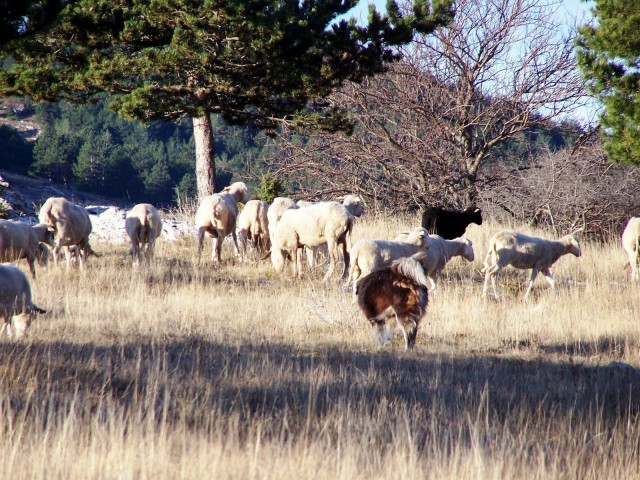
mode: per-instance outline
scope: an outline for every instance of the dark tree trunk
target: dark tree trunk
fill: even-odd
[[[197,188],[199,200],[202,200],[206,196],[215,193],[216,183],[215,153],[211,120],[209,114],[201,117],[193,118],[194,137],[196,162],[196,174]]]

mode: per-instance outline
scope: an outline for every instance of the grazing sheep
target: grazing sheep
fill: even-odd
[[[640,279],[639,271],[640,269],[640,217],[631,217],[622,235],[622,245],[628,257],[628,261],[625,265],[625,268],[629,267],[631,270],[631,277],[632,281],[636,281]]]
[[[330,264],[324,278],[325,281],[331,276],[339,259],[339,252],[338,247],[342,245],[344,264],[343,279],[346,275],[349,267],[349,243],[353,222],[353,218],[342,204],[335,202],[323,202],[301,209],[290,209],[285,211],[277,225],[272,238],[271,257],[272,263],[276,271],[282,271],[287,257],[293,261],[293,270],[294,276],[301,276],[301,251],[303,247],[313,247],[326,243],[328,247]]]
[[[46,311],[36,306],[32,303],[31,290],[29,282],[25,274],[17,267],[8,263],[0,264],[0,315],[3,320],[3,325],[0,331],[0,336],[5,335],[12,336],[13,329],[17,337],[25,334],[31,323],[34,313],[46,313]]]
[[[271,242],[273,242],[273,235],[280,219],[285,211],[291,209],[297,209],[300,207],[293,200],[283,197],[276,197],[268,208],[267,214],[268,220],[268,226],[270,234]]]
[[[476,207],[470,207],[462,211],[452,210],[448,210],[438,207],[428,207],[423,212],[421,225],[429,231],[429,233],[438,235],[445,239],[455,239],[463,236],[468,225],[472,223],[482,225],[482,219],[481,210]]]
[[[408,235],[405,241],[387,240],[375,239],[377,240],[366,239],[360,240],[354,244],[350,252],[351,260],[347,282],[353,282],[353,291],[355,296],[357,280],[363,276],[375,271],[389,266],[393,261],[403,257],[408,257],[429,248],[429,236],[427,230],[421,227],[412,230]]]
[[[338,199],[347,209],[350,214],[355,217],[361,217],[364,213],[364,202],[362,198],[358,195],[349,194],[345,196]],[[296,205],[300,208],[311,206],[322,202],[318,202],[303,200],[299,200]]]
[[[200,262],[205,233],[212,238],[212,261],[221,264],[221,251],[223,240],[227,235],[231,233],[237,254],[240,256],[235,229],[238,212],[237,203],[247,203],[249,199],[247,185],[242,182],[235,182],[220,193],[207,196],[203,199],[196,213],[195,222],[198,232],[198,261]]]
[[[362,199],[359,195],[348,195],[339,199],[352,217],[361,217],[364,213],[364,203]],[[315,247],[305,248],[306,256],[308,264],[312,268],[319,264],[318,260],[322,254],[328,261],[328,252],[326,243]],[[319,203],[301,200],[297,202],[298,207],[302,208]]]
[[[46,263],[48,256],[48,249],[43,244],[51,244],[53,237],[53,229],[51,225],[45,224],[39,224],[34,226],[30,226],[22,222],[7,220],[0,220],[0,262],[12,262],[23,258],[27,260],[32,278],[36,279],[35,268],[36,259],[42,265]]]
[[[249,200],[240,213],[237,220],[237,234],[243,247],[243,254],[246,255],[247,241],[250,240],[261,257],[270,249],[270,236],[268,214],[269,204],[259,200]]]
[[[532,269],[530,281],[524,297],[526,299],[530,293],[534,282],[539,272],[543,274],[551,286],[555,289],[555,285],[550,268],[561,256],[570,253],[577,257],[581,255],[580,245],[575,233],[567,235],[558,240],[548,240],[537,237],[528,236],[518,232],[502,231],[493,236],[489,242],[489,248],[484,261],[484,267],[485,279],[482,297],[486,298],[488,293],[489,281],[491,281],[495,297],[499,298],[496,286],[495,277],[500,270],[508,265],[518,269]]]
[[[72,203],[62,197],[50,197],[41,208],[39,212],[39,219],[41,223],[52,225],[54,230],[53,251],[54,262],[57,266],[60,250],[64,247],[68,270],[70,268],[71,260],[71,252],[70,247],[78,245],[80,265],[82,267],[91,251],[89,244],[89,236],[92,230],[92,225],[88,212],[82,207]]]
[[[362,278],[358,283],[357,291],[358,305],[371,325],[373,335],[378,341],[381,348],[391,341],[391,333],[387,324],[395,318],[397,325],[402,331],[405,342],[405,349],[413,348],[415,342],[419,324],[425,314],[428,303],[427,280],[419,259],[425,253],[419,252],[416,256],[397,259],[387,268],[375,271]]]
[[[138,266],[143,256],[148,264],[152,261],[154,254],[154,247],[156,239],[162,234],[162,220],[158,211],[153,205],[146,203],[142,203],[134,206],[125,219],[125,229],[130,239],[131,245],[129,252],[132,258],[133,265]]]
[[[429,247],[426,251],[426,256],[420,261],[431,286],[431,292],[435,291],[437,275],[442,271],[451,258],[459,256],[472,263],[475,258],[472,242],[465,237],[449,240],[436,235],[429,235]],[[394,240],[403,240],[407,238],[408,234],[400,234]]]

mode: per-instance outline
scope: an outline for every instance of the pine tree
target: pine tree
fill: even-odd
[[[29,169],[29,174],[39,177],[45,177],[52,181],[68,185],[73,177],[73,166],[83,143],[78,136],[66,134],[58,135],[52,135],[45,131],[45,132],[34,145],[33,158],[34,161]]]
[[[578,61],[591,90],[605,107],[600,119],[607,154],[612,161],[640,165],[640,35],[640,0],[595,0],[593,11],[595,21],[581,29],[577,42]]]
[[[33,145],[22,137],[18,131],[7,125],[0,125],[0,144],[2,147],[0,150],[0,168],[6,169],[21,174],[26,174],[32,161],[32,155]]]
[[[65,2],[61,0],[0,0],[0,45],[10,40],[30,34],[48,25],[53,21]]]
[[[336,17],[349,11],[359,0],[201,0],[78,0],[65,7],[55,26],[44,33],[18,40],[9,47],[16,61],[10,71],[0,73],[0,95],[28,95],[37,100],[69,99],[81,103],[97,93],[119,94],[112,107],[125,117],[145,121],[178,119],[187,116],[193,120],[196,155],[196,175],[199,196],[212,193],[216,185],[211,113],[221,114],[227,123],[250,126],[261,129],[273,129],[283,122],[331,131],[347,130],[352,126],[346,115],[323,99],[346,80],[356,81],[383,71],[386,63],[399,58],[393,47],[410,41],[415,30],[428,34],[451,18],[451,0],[415,0],[413,14],[402,16],[394,0],[387,3],[387,14],[381,15],[371,7],[368,26],[360,26],[354,21],[336,21]]]

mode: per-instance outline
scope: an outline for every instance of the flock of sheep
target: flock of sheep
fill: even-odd
[[[427,282],[431,291],[436,289],[437,276],[451,258],[459,256],[471,262],[475,259],[472,242],[463,236],[469,223],[482,224],[481,211],[475,208],[454,212],[433,207],[424,212],[421,226],[391,239],[364,239],[350,245],[354,219],[364,214],[364,203],[359,196],[349,195],[337,202],[297,202],[280,196],[270,204],[257,200],[249,200],[248,187],[242,182],[236,182],[217,193],[203,198],[196,215],[198,262],[201,258],[205,235],[212,238],[212,261],[220,264],[222,241],[230,235],[238,256],[244,259],[249,241],[263,259],[270,257],[274,270],[282,272],[287,261],[291,262],[294,276],[301,276],[304,253],[311,268],[324,258],[328,265],[324,280],[331,277],[342,256],[344,267],[342,278],[352,285],[354,296],[382,346],[390,340],[389,325],[395,322],[404,334],[406,349],[413,345],[418,326],[428,303]],[[35,279],[35,261],[45,262],[51,252],[56,266],[61,251],[65,252],[68,269],[75,255],[81,267],[92,252],[89,240],[92,227],[87,210],[61,197],[46,200],[39,213],[40,224],[32,226],[19,222],[0,220],[0,263],[26,258],[31,275]],[[542,273],[553,289],[554,285],[550,267],[565,254],[582,255],[576,232],[557,240],[549,240],[511,231],[502,231],[491,237],[482,272],[486,275],[482,295],[486,299],[491,283],[495,297],[499,298],[495,276],[506,266],[533,270],[524,298],[529,296],[538,273]],[[1,334],[24,333],[30,325],[32,315],[44,311],[33,304],[28,280],[22,271],[9,263],[0,264],[0,315],[3,319]],[[125,217],[125,228],[131,242],[130,255],[135,266],[153,259],[154,245],[162,230],[162,219],[156,208],[149,204],[138,204]],[[632,217],[622,236],[623,246],[628,255],[632,280],[639,280],[640,248],[640,218]],[[239,214],[238,203],[245,206]]]

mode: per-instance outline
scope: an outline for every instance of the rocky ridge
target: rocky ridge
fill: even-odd
[[[124,227],[124,220],[126,213],[133,205],[109,199],[43,180],[36,179],[6,172],[0,170],[0,218],[17,220],[32,224],[38,223],[37,214],[41,205],[50,197],[64,197],[73,202],[85,207],[90,216],[93,228],[90,239],[110,243],[124,243],[128,241]],[[195,227],[191,223],[179,220],[168,214],[164,214],[162,239],[169,241],[175,241],[185,236],[195,236]]]

